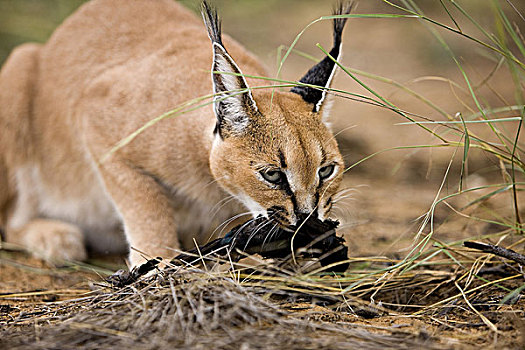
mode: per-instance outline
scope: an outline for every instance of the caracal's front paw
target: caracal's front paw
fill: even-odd
[[[87,259],[87,254],[84,242],[84,238],[80,229],[73,225],[59,221],[53,220],[38,219],[30,222],[23,228],[23,232],[21,232],[23,245],[34,255],[45,259],[49,261],[72,260],[81,261]]]

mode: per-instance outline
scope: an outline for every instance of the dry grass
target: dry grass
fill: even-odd
[[[299,274],[289,270],[277,269],[270,264],[248,267],[241,264],[231,267],[228,262],[208,263],[205,270],[194,267],[168,267],[123,289],[113,289],[103,282],[92,284],[91,289],[76,289],[4,294],[0,298],[3,308],[0,312],[0,347],[5,348],[54,348],[97,349],[105,347],[116,348],[193,348],[242,349],[293,348],[301,349],[394,348],[437,348],[487,346],[495,342],[501,346],[516,346],[523,323],[523,301],[516,295],[504,300],[509,291],[520,285],[523,275],[517,267],[493,257],[463,250],[463,265],[471,265],[468,274],[449,265],[450,260],[437,257],[429,261],[429,266],[422,266],[407,272],[391,268],[402,262],[388,259],[358,258],[350,260],[352,269],[344,275],[325,275],[321,273]],[[25,298],[31,298],[32,307],[25,311],[12,307]],[[45,298],[49,302],[35,301],[35,297]],[[53,297],[66,300],[53,302]]]

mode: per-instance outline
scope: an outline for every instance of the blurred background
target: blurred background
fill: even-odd
[[[456,33],[414,18],[351,18],[345,31],[343,64],[377,93],[418,120],[444,121],[458,114],[475,119],[478,110],[462,74],[463,69],[473,90],[484,108],[503,108],[523,104],[523,70],[518,72],[495,52],[469,39],[465,35],[487,42],[490,36],[501,37],[507,49],[523,62],[524,58],[516,42],[509,39],[497,10],[501,9],[522,43],[525,32],[525,0],[458,0],[461,10],[448,0],[420,0],[411,2],[430,18],[454,29]],[[383,254],[397,252],[409,243],[419,228],[416,218],[428,211],[435,199],[458,191],[464,149],[460,147],[428,147],[443,144],[441,140],[416,125],[398,125],[409,120],[389,110],[362,102],[336,97],[331,118],[347,167],[377,152],[381,153],[352,168],[347,174],[345,185],[352,190],[352,196],[339,208],[351,249],[351,254]],[[329,15],[335,1],[313,0],[216,0],[216,4],[223,19],[223,31],[231,35],[259,57],[267,65],[270,76],[276,77],[279,59],[302,29],[320,16]],[[55,28],[84,1],[78,0],[0,0],[0,62],[4,61],[13,47],[27,41],[45,42]],[[299,40],[294,51],[282,66],[282,79],[297,80],[314,64],[310,56],[318,59],[324,57],[316,43],[327,49],[331,47],[331,21],[321,21],[310,27]],[[447,240],[496,232],[502,227],[476,221],[461,221],[459,217],[474,215],[470,212],[451,218],[463,204],[471,202],[487,191],[465,194],[436,209],[433,219],[441,226],[434,237]],[[494,154],[471,147],[465,167],[462,186],[484,188],[501,182],[506,168]],[[511,194],[507,192],[483,202],[477,211],[503,222],[511,220],[513,210]],[[407,14],[401,10],[381,0],[362,0],[354,13]],[[373,96],[344,72],[340,71],[333,87],[354,93]],[[469,126],[473,132],[491,142],[500,142],[496,133],[484,124],[479,126]],[[498,130],[510,140],[517,136],[518,122],[497,123]],[[453,141],[462,141],[462,134],[447,131],[444,125],[429,124],[428,128]],[[184,5],[198,12],[199,1],[183,0]],[[520,113],[512,110],[497,117],[517,117]],[[447,45],[462,66],[460,70],[448,50]],[[407,3],[395,0],[393,4],[403,6]],[[445,45],[437,39],[432,30],[444,40]],[[451,167],[446,178],[445,173],[450,163]]]

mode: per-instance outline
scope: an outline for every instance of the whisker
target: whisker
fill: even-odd
[[[236,197],[232,195],[225,198],[220,201],[211,209],[210,210],[211,214],[210,214],[212,219],[219,213],[222,208],[236,198]]]
[[[341,218],[342,219],[350,217],[352,217],[352,214],[349,208],[347,207],[345,207],[333,206],[331,210],[337,218]]]
[[[339,199],[331,201],[334,205],[340,203],[348,201],[354,201],[358,200],[354,197],[348,196],[346,196]]]
[[[246,248],[253,237],[255,237],[256,234],[265,227],[274,222],[271,221],[271,216],[268,221],[265,221],[257,226],[255,230],[251,233],[245,245],[244,249],[246,249]]]
[[[353,194],[354,192],[358,192],[358,190],[354,188],[346,188],[348,189],[344,189],[340,191],[339,191],[333,195],[334,200],[336,200],[342,196]]]
[[[236,215],[224,221],[224,222],[217,226],[217,227],[212,233],[210,236],[213,237],[217,231],[217,230],[221,229],[221,230],[218,235],[222,235],[224,228],[233,221],[241,217],[249,215],[252,215],[251,211],[247,211],[249,212],[244,212]],[[248,223],[250,221],[249,219]],[[221,228],[222,226],[222,230]]]
[[[277,223],[275,223],[273,227],[270,229],[269,233],[265,238],[263,241],[262,245],[262,249],[264,249],[264,247],[267,241],[271,242],[273,235],[277,234],[278,230],[278,226],[279,227]]]
[[[354,221],[353,222],[349,222],[341,224],[338,228],[338,230],[341,230],[356,227],[365,224],[364,222]]]
[[[232,247],[234,247],[235,242],[239,234],[241,234],[246,227],[256,220],[256,218],[252,218],[245,223],[236,231],[234,236],[230,245],[230,249],[232,249]]]
[[[223,176],[216,178],[206,184],[201,188],[201,193],[200,193],[201,195],[203,191],[209,186],[213,184],[226,177],[227,176]]]

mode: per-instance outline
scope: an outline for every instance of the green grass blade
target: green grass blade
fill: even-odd
[[[468,154],[470,146],[470,138],[467,126],[460,112],[457,114],[461,121],[463,126],[464,136],[464,150],[462,159],[460,175],[459,192],[462,192],[463,187],[463,183],[466,171],[466,167],[468,158]]]
[[[411,121],[414,122],[416,121],[408,115],[402,111],[396,106],[394,104],[387,100],[375,91],[365,84],[353,74],[344,66],[333,57],[319,44],[317,45],[325,55],[335,62],[338,67],[340,68],[349,76],[360,85],[368,91],[378,98],[387,105],[391,107],[393,111]],[[430,129],[425,127],[426,126],[421,126],[424,130],[430,133],[443,142],[447,143],[448,141]]]

